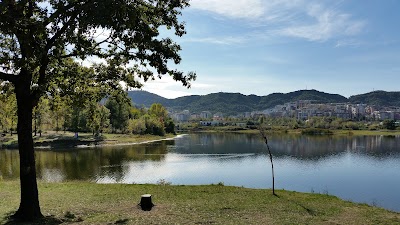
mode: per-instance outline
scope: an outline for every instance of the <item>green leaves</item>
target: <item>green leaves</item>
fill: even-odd
[[[179,64],[181,60],[179,52],[182,48],[169,37],[161,38],[158,31],[162,28],[173,29],[176,36],[181,36],[185,34],[185,28],[184,23],[178,20],[182,9],[189,6],[188,0],[139,0],[133,1],[125,0],[111,1],[89,0],[50,0],[46,1],[0,1],[0,67],[9,74],[2,73],[0,79],[15,82],[19,79],[11,79],[17,76],[24,76],[32,81],[32,85],[37,87],[32,92],[33,97],[38,99],[40,95],[56,87],[66,90],[65,83],[73,80],[76,85],[78,77],[84,83],[101,83],[113,88],[122,88],[119,84],[123,82],[130,87],[136,88],[142,86],[141,81],[160,78],[164,75],[172,76],[174,80],[181,82],[185,86],[190,87],[191,82],[195,80],[196,75],[193,71],[185,74],[181,71],[169,68],[169,63]],[[81,76],[79,70],[91,70],[89,69],[75,69],[70,66],[82,67],[82,65],[74,64],[77,59],[84,60],[94,58],[93,71],[83,71],[91,76]]]

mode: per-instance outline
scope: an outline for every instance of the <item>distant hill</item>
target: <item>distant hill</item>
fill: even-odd
[[[260,106],[264,109],[273,107],[277,105],[300,100],[313,100],[317,103],[341,103],[349,101],[346,97],[336,94],[331,94],[322,92],[315,90],[300,90],[298,91],[292,92],[284,94],[282,93],[275,93],[265,96],[261,98]]]
[[[187,96],[174,99],[168,107],[178,111],[188,109],[192,112],[210,111],[214,113],[219,112],[229,115],[235,115],[241,112],[248,112],[257,109],[260,97],[253,95],[248,96],[238,93],[214,93],[202,96]]]
[[[163,105],[167,105],[167,103],[169,99],[167,99],[161,96],[145,91],[138,90],[140,91],[128,91],[128,97],[130,97],[132,101],[133,104],[137,106],[141,106],[144,105],[145,107],[149,107],[154,103],[160,103]]]
[[[187,109],[193,112],[198,113],[202,111],[211,111],[212,113],[221,112],[227,115],[235,115],[239,113],[261,110],[273,107],[277,105],[300,100],[314,100],[318,103],[326,103],[333,102],[337,103],[349,101],[346,97],[336,94],[331,94],[322,92],[315,90],[301,90],[284,94],[285,93],[276,93],[265,96],[245,95],[238,93],[214,93],[202,96],[198,95],[186,96],[173,99],[167,99],[152,93],[144,91],[129,91],[127,96],[131,97],[132,101],[135,105],[149,107],[153,103],[161,103],[170,110],[179,111]]]
[[[349,102],[356,104],[360,103],[369,104],[367,105],[386,106],[395,106],[400,107],[400,92],[394,92],[378,91],[374,91],[369,93],[352,96],[349,98]]]

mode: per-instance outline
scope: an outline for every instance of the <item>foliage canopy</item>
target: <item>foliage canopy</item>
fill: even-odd
[[[181,60],[179,52],[182,48],[170,38],[160,35],[160,29],[172,29],[177,37],[185,34],[184,24],[178,20],[182,10],[189,5],[187,0],[119,0],[113,1],[91,0],[4,0],[0,2],[0,82],[13,84],[17,102],[17,111],[18,123],[17,127],[19,151],[21,164],[21,204],[14,217],[30,221],[42,216],[39,206],[32,135],[32,109],[38,104],[40,97],[46,93],[54,96],[75,93],[76,97],[86,98],[85,93],[90,93],[87,97],[99,93],[96,88],[100,87],[107,92],[111,89],[122,89],[121,81],[129,87],[142,87],[142,82],[168,75],[190,88],[190,83],[196,76],[194,72],[184,73],[170,67],[170,63],[179,64]],[[82,66],[89,60],[96,62],[89,69]]]

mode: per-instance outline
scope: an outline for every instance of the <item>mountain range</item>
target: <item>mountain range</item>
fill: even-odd
[[[213,113],[220,112],[226,115],[235,115],[240,113],[263,110],[285,103],[301,100],[314,100],[315,103],[348,103],[357,104],[362,103],[370,105],[374,105],[383,107],[390,106],[395,106],[400,107],[400,92],[373,91],[369,93],[351,96],[350,99],[338,94],[332,94],[314,90],[301,90],[288,93],[275,93],[264,96],[250,95],[244,95],[240,93],[226,93],[222,92],[203,95],[195,95],[180,97],[173,99],[168,99],[146,91],[129,91],[127,95],[131,98],[134,105],[149,107],[154,103],[160,103],[171,111],[177,111],[188,110],[194,113],[199,113],[202,111],[209,111]]]

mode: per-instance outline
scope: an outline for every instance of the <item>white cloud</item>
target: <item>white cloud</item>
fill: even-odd
[[[226,45],[230,45],[239,44],[245,42],[245,38],[241,37],[235,37],[232,36],[228,37],[214,37],[196,38],[192,38],[184,39],[180,42],[189,42],[206,43],[215,44]]]
[[[297,37],[306,39],[312,41],[325,41],[332,38],[336,37],[345,36],[353,36],[359,33],[366,24],[362,21],[352,20],[351,15],[340,12],[334,9],[330,9],[318,4],[311,4],[307,7],[306,12],[308,16],[312,21],[304,24],[300,22],[294,25],[278,30],[278,33],[287,36]]]
[[[305,40],[322,42],[341,37],[354,36],[360,33],[366,25],[365,21],[354,19],[351,14],[344,12],[340,9],[340,2],[335,1],[299,0],[238,0],[234,1],[230,0],[191,0],[192,8],[208,11],[229,19],[239,19],[247,23],[247,25],[269,30],[268,34],[272,34],[276,36],[281,36],[301,38]],[[208,41],[215,44],[224,44],[227,42],[221,41],[216,41],[212,38],[206,38],[202,41]],[[224,38],[225,39],[240,39],[235,37]]]
[[[361,42],[353,39],[345,39],[343,40],[338,40],[335,46],[335,47],[339,48],[340,47],[358,47],[364,44],[364,43]]]
[[[184,96],[193,95],[194,93],[197,94],[209,93],[209,89],[213,89],[216,85],[198,82],[199,81],[192,82],[191,88],[189,89],[185,87],[179,82],[175,81],[169,76],[163,76],[162,79],[151,80],[145,83],[142,89],[170,99],[179,97]]]
[[[210,11],[218,14],[224,16],[232,18],[244,18],[248,19],[263,16],[264,12],[262,0],[233,0],[235,1],[229,0],[192,0],[190,3],[192,8],[201,9],[201,10]]]

